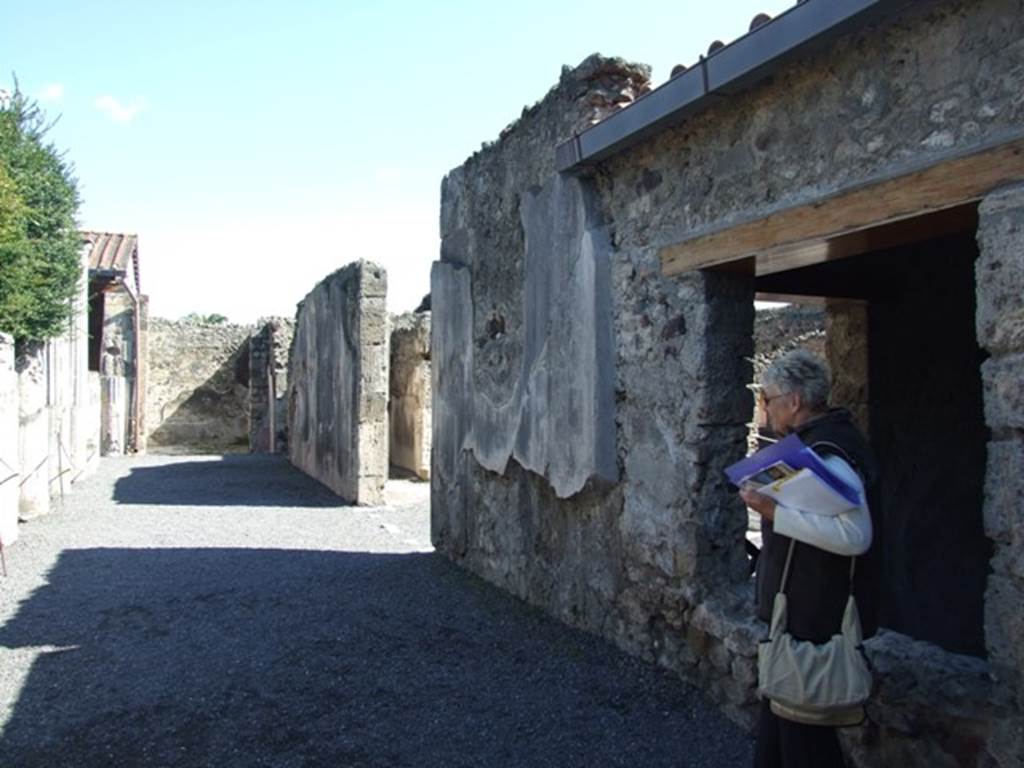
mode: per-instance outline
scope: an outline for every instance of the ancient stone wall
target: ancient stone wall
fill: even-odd
[[[15,369],[15,354],[13,337],[0,333],[0,541],[6,547],[18,539],[19,484],[20,476],[18,419],[19,415],[18,379]]]
[[[289,364],[288,447],[290,462],[346,499],[357,504],[374,505],[382,503],[384,485],[388,476],[388,316],[386,310],[386,271],[380,266],[361,260],[340,269],[318,284],[299,305]]]
[[[250,338],[250,390],[249,439],[250,451],[261,453],[281,453],[287,451],[287,376],[288,356],[294,333],[294,321],[282,318],[268,318],[257,323],[258,330]]]
[[[46,342],[22,345],[14,361],[18,423],[11,438],[17,446],[16,470],[20,475],[16,484],[19,488],[19,518],[28,519],[50,512],[51,499],[70,492],[74,484],[97,466],[100,454],[100,431],[98,389],[98,377],[88,370],[88,325],[86,311],[85,282],[83,278],[80,291],[71,308],[71,322],[63,334]]]
[[[982,367],[986,424],[991,429],[984,492],[984,527],[994,549],[985,597],[984,629],[991,667],[1004,709],[993,725],[990,750],[1009,767],[1024,756],[1024,620],[1024,428],[1024,184],[990,195],[981,205],[978,238],[981,253],[976,268],[978,304],[976,320],[977,340],[990,356]]]
[[[746,515],[720,470],[744,453],[750,398],[754,280],[740,273],[707,271],[663,278],[658,249],[701,233],[817,200],[831,192],[1015,134],[1024,119],[1024,14],[1019,0],[911,4],[898,19],[879,21],[809,51],[740,96],[724,98],[678,125],[606,160],[583,178],[558,178],[552,167],[553,148],[608,105],[626,102],[645,87],[643,69],[596,58],[565,74],[547,98],[445,180],[442,190],[442,255],[432,274],[435,417],[432,484],[433,537],[437,547],[476,572],[575,624],[590,628],[702,685],[737,720],[748,723],[754,701],[756,641],[764,628],[752,620],[752,597],[740,544]],[[1020,505],[1021,351],[1016,344],[1020,291],[1018,208],[1005,197],[984,205],[979,270],[979,340],[993,355],[984,367],[986,416],[990,429],[984,515],[996,548],[985,600],[987,660],[947,652],[890,631],[868,644],[873,660],[887,675],[872,706],[873,725],[848,733],[847,748],[860,765],[1013,765],[1021,753],[1019,619],[1019,538],[1012,508]],[[596,349],[596,359],[557,360],[564,379],[595,383],[597,388],[576,387],[570,403],[593,391],[595,405],[555,428],[524,417],[523,390],[549,397],[563,386],[532,365],[566,340],[573,354]],[[550,304],[531,302],[530,254],[551,253]],[[611,356],[575,333],[574,320],[609,317]],[[863,315],[830,311],[833,329],[863,335]],[[589,276],[596,287],[606,262],[610,293],[566,290]],[[862,367],[839,388],[867,400]],[[611,362],[612,409],[602,411],[601,387]],[[556,457],[566,441],[583,447],[573,462]],[[608,472],[600,459],[610,441],[616,460]],[[559,282],[562,258],[571,281]]]
[[[389,410],[390,443],[389,452],[391,464],[414,473],[422,479],[429,479],[430,465],[431,406],[430,371],[430,312],[422,313],[409,313],[392,318],[390,341],[390,387]]]
[[[149,322],[149,367],[145,405],[145,420],[149,450],[170,449],[197,452],[218,452],[247,449],[249,441],[249,338],[254,329],[245,325],[208,325],[151,318]]]
[[[553,170],[553,146],[605,110],[632,99],[646,89],[646,69],[595,57],[563,75],[557,87],[499,139],[446,177],[442,190],[442,259],[432,274],[434,401],[432,516],[434,545],[474,571],[577,625],[605,634],[627,649],[670,666],[707,685],[739,720],[747,717],[758,631],[743,600],[745,514],[725,485],[721,470],[732,456],[742,455],[753,404],[745,385],[752,380],[753,281],[738,275],[699,273],[675,280],[662,279],[654,250],[622,251],[620,224],[608,217],[594,181],[560,176]],[[742,382],[738,391],[721,390],[722,381]],[[649,180],[629,186],[633,195],[654,183]],[[727,586],[712,596],[706,584]]]

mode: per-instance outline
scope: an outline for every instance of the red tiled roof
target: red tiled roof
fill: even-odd
[[[131,234],[84,231],[81,234],[83,245],[89,247],[89,271],[117,272],[122,276],[127,275],[129,259],[133,262],[135,276],[135,289],[139,290],[138,239],[137,235]]]

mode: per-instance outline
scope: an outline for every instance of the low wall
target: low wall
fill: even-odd
[[[430,366],[430,313],[407,313],[393,319],[390,340],[390,388],[389,411],[390,439],[390,464],[412,472],[423,479],[429,478],[430,462],[431,409]]]
[[[373,505],[383,503],[383,490],[388,474],[388,438],[387,415],[388,377],[388,317],[386,311],[386,273],[383,268],[364,260],[339,269],[316,286],[299,305],[289,365],[288,447],[290,462],[346,499],[358,504]]]
[[[249,442],[249,339],[254,329],[245,325],[207,325],[150,318],[148,336],[149,356],[144,420],[147,430],[146,439],[149,449],[169,448],[199,452],[219,452],[245,449]]]

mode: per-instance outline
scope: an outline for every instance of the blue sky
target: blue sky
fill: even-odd
[[[24,0],[6,5],[0,16],[0,87],[11,88],[10,74],[59,121],[49,136],[74,164],[82,187],[82,228],[137,233],[140,238],[141,278],[154,315],[174,318],[189,312],[219,312],[240,323],[271,314],[293,315],[295,305],[322,277],[352,260],[366,257],[388,268],[390,310],[410,310],[429,289],[429,265],[437,258],[440,179],[555,85],[563,64],[576,65],[594,51],[652,64],[654,84],[663,83],[674,63],[692,64],[714,38],[728,41],[742,34],[757,11],[778,14],[793,3],[772,1],[551,3],[528,0],[485,5],[462,2],[411,3],[210,1],[144,2]]]

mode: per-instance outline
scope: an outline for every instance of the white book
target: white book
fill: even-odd
[[[811,470],[806,468],[762,485],[750,484],[759,492],[790,508],[828,516],[838,515],[849,511],[853,506],[850,501],[827,484]]]

